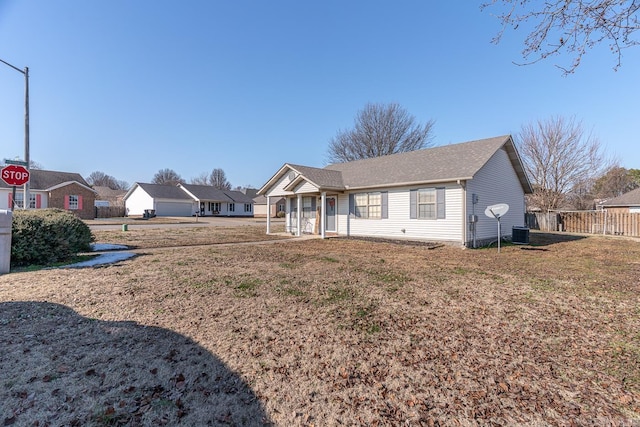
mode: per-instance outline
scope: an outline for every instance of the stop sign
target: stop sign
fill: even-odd
[[[3,180],[7,185],[16,186],[22,185],[29,182],[30,175],[28,170],[24,166],[16,165],[8,165],[1,169],[0,175]]]

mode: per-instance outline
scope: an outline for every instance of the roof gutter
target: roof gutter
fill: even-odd
[[[345,186],[345,189],[348,191],[369,189],[380,188],[401,187],[422,185],[455,182],[459,184],[473,178],[474,177],[454,177],[454,178],[423,181],[418,181],[395,183],[383,183],[374,185],[360,186]]]

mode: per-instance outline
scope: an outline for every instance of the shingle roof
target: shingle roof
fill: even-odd
[[[637,188],[619,196],[606,201],[600,204],[603,206],[640,206],[640,188]]]
[[[322,169],[291,164],[286,164],[258,191],[261,195],[286,172],[292,170],[300,174],[285,189],[289,191],[302,180],[306,180],[322,190],[344,190],[409,185],[472,179],[498,150],[505,149],[525,193],[532,193],[532,188],[510,135],[497,137],[443,146],[342,163],[331,164]]]
[[[332,170],[325,168],[325,169],[289,164],[290,167],[296,171],[308,181],[315,185],[316,187],[326,189],[344,189],[343,174],[339,171]]]
[[[499,149],[505,146],[510,155],[516,156],[510,136],[502,136],[492,138],[401,153],[385,156],[329,165],[325,168],[342,172],[342,177],[348,188],[353,188],[408,184],[413,183],[462,180],[471,179],[488,161]],[[522,170],[521,182],[524,188],[530,187]],[[516,167],[521,167],[518,160]]]
[[[217,202],[253,203],[253,198],[240,191],[232,190],[223,190],[207,185],[180,184],[184,189],[195,196],[199,200],[203,200]]]
[[[29,185],[32,190],[39,190],[43,191],[55,186],[65,183],[76,182],[90,188],[89,184],[85,180],[81,175],[77,173],[54,171],[35,169],[30,169],[30,178]],[[0,187],[5,188],[11,188],[2,180],[0,180]]]
[[[131,190],[127,193],[127,197],[132,191],[136,184],[143,189],[149,195],[154,198],[188,200],[193,200],[190,196],[177,186],[169,185],[154,184],[144,183],[135,183]]]
[[[253,203],[253,199],[251,196],[247,195],[240,191],[232,190],[226,191],[225,189],[225,194],[235,202],[238,203]]]
[[[195,196],[198,200],[205,200],[217,202],[231,202],[233,201],[224,191],[208,185],[182,184],[180,184],[182,187]]]

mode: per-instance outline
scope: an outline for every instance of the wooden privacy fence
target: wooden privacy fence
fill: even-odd
[[[529,228],[544,231],[561,231],[577,233],[621,235],[635,237],[640,237],[640,213],[614,213],[604,210],[600,211],[576,211],[541,213],[526,213],[526,223]]]
[[[107,218],[120,217],[124,217],[126,212],[124,206],[99,206],[95,208],[95,218]]]
[[[528,228],[543,231],[558,231],[558,214],[555,212],[543,213],[525,213],[525,224]]]

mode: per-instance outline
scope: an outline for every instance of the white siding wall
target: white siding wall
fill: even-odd
[[[319,192],[318,188],[306,181],[303,181],[303,182],[296,186],[295,190],[294,190],[296,194],[300,194],[317,193]]]
[[[270,197],[291,195],[294,193],[290,191],[285,191],[284,189],[290,182],[287,172],[273,185],[265,195]]]
[[[349,194],[340,195],[338,199],[337,226],[339,234],[358,236],[375,236],[379,237],[417,239],[440,241],[454,241],[462,243],[462,196],[463,192],[461,186],[453,183],[448,184],[428,185],[416,187],[408,187],[388,189],[380,189],[388,192],[388,219],[369,219],[349,218]],[[410,189],[445,187],[445,206],[446,218],[434,220],[410,219]]]
[[[501,220],[501,235],[506,236],[511,236],[513,226],[523,226],[525,209],[524,193],[514,169],[505,150],[501,148],[494,155],[467,185],[467,204],[468,214],[472,213],[472,202],[471,198],[473,193],[478,195],[479,201],[475,206],[475,213],[478,217],[476,240],[497,239],[497,221],[484,215],[484,211],[488,206],[500,203],[505,203],[509,205],[509,211]],[[470,242],[473,236],[469,232],[467,237]]]
[[[13,192],[12,188],[7,189],[3,188],[0,191],[0,209],[10,210],[9,199]],[[32,194],[33,195],[39,194],[41,198],[40,204],[40,208],[44,209],[48,208],[48,192],[30,191],[30,198]],[[24,188],[21,186],[16,188],[16,194],[23,194]]]
[[[125,205],[128,215],[142,215],[145,209],[154,209],[154,201],[150,195],[143,190],[140,186],[136,186],[136,187],[129,197],[125,200]]]

